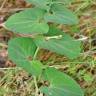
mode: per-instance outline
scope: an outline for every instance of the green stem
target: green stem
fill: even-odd
[[[35,90],[35,96],[38,96],[39,89],[37,84],[37,80],[35,79],[37,79],[35,75],[34,77],[34,81],[35,87],[36,92]],[[39,46],[35,52],[34,57],[33,55],[33,60],[36,60],[37,55],[39,50]]]
[[[39,52],[39,46],[35,52],[34,57],[33,55],[33,60],[35,60],[37,56],[38,50]]]
[[[36,92],[35,90],[35,96],[38,96],[39,89],[38,88],[36,77],[37,76],[34,76],[34,80],[35,88]]]

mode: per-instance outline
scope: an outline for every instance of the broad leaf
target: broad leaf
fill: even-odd
[[[27,34],[34,34],[32,33],[37,34],[39,33],[40,34],[47,33],[49,29],[48,25],[47,24],[43,19],[43,17],[45,13],[45,11],[37,8],[33,8],[31,9],[27,9],[18,13],[15,14],[10,17],[9,18],[5,23],[5,27],[10,30],[16,33]]]
[[[50,9],[51,5],[55,3],[56,4],[62,3],[63,4],[67,4],[67,5],[71,3],[73,0],[24,0],[26,1],[33,4],[38,7],[41,8],[46,9]]]
[[[48,22],[52,22],[60,24],[66,24],[70,25],[74,24],[78,24],[78,19],[76,15],[71,11],[68,9],[63,6],[65,5],[59,4],[53,4],[51,9],[51,13],[47,13],[45,16],[45,20]]]
[[[50,4],[51,0],[24,0],[26,1],[33,4],[38,7],[44,9],[49,9],[50,7],[46,5]]]
[[[49,86],[45,86],[40,88],[41,92],[45,94],[47,96],[84,96],[83,92],[78,84],[71,78],[65,74],[59,71],[54,68],[49,68],[45,69],[45,71],[43,72],[43,76],[44,80],[49,82]]]
[[[40,74],[41,74],[42,66],[41,67],[42,64],[40,62],[36,61],[32,61],[32,57],[33,57],[37,48],[32,39],[30,38],[16,38],[11,40],[10,40],[8,44],[8,48],[9,58],[10,59],[15,63],[16,63],[16,65],[24,69],[28,72],[33,75],[37,75],[36,76]]]
[[[81,42],[76,40],[68,35],[62,32],[59,31],[61,30],[57,30],[53,28],[52,30],[52,27],[48,33],[49,34],[51,34],[51,36],[50,35],[48,36],[42,37],[44,36],[40,37],[36,37],[34,40],[37,46],[39,46],[41,48],[47,49],[53,52],[55,52],[59,54],[64,55],[71,59],[73,59],[80,55],[81,47],[80,49],[81,43]],[[56,34],[55,36],[55,32],[57,35],[58,32],[58,34],[57,36]],[[61,33],[63,34],[59,35]],[[54,35],[52,36],[53,33]]]

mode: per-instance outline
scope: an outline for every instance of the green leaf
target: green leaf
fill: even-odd
[[[44,9],[48,11],[49,11],[52,6],[52,4],[64,4],[62,5],[67,6],[73,2],[73,0],[24,0],[27,1],[29,3],[30,3],[36,6],[37,7],[42,8],[40,9]]]
[[[33,60],[31,63],[32,69],[31,73],[35,75],[36,76],[40,76],[42,72],[43,66],[43,65],[40,61],[36,60]]]
[[[58,3],[56,4],[60,3],[65,4],[69,4],[73,2],[75,0],[53,0],[53,1]]]
[[[60,30],[60,29],[53,25],[50,25],[49,31],[43,35],[48,36],[56,36],[61,35],[65,35],[65,33]]]
[[[29,8],[31,9],[27,9],[18,13],[15,14],[10,17],[9,18],[5,23],[5,27],[10,30],[16,33],[27,34],[34,34],[32,33],[36,34],[40,34],[47,33],[49,29],[49,27],[45,21],[43,19],[44,14],[46,13],[45,10],[43,10],[36,8],[31,8],[33,9]]]
[[[56,4],[57,4],[61,3],[66,5],[70,4],[73,0],[24,0],[27,1],[29,3],[31,3],[40,8],[46,9],[50,9],[51,5],[55,3]]]
[[[65,5],[59,4],[53,4],[51,10],[51,12],[46,14],[45,17],[44,17],[47,22],[52,22],[60,24],[66,24],[70,25],[74,24],[78,24],[78,19],[76,15],[71,11],[68,9],[63,6]]]
[[[8,44],[8,49],[9,59],[10,59],[18,66],[24,69],[28,72],[33,75],[37,75],[36,76],[40,74],[41,74],[41,67],[42,67],[40,62],[36,61],[32,61],[32,57],[33,57],[37,48],[32,39],[30,38],[17,38],[10,40]]]
[[[54,31],[54,34],[57,33],[59,34],[62,33],[61,35],[57,35],[49,36],[51,35],[47,36],[43,37],[44,36],[40,37],[41,36],[34,38],[34,41],[38,47],[50,50],[50,51],[55,52],[59,54],[64,55],[71,59],[73,59],[80,55],[81,47],[80,49],[81,43],[81,42],[76,40],[68,35],[68,34],[61,32],[59,31],[61,30],[57,30],[53,28],[52,30],[52,27],[48,33],[49,34],[51,34],[52,35]]]
[[[49,82],[49,86],[48,87],[46,86],[40,88],[41,92],[45,94],[47,96],[84,96],[83,92],[78,84],[71,78],[65,74],[59,71],[54,68],[48,68],[44,70],[43,75],[44,80],[48,81]]]
[[[76,26],[71,26],[70,28],[71,32],[76,32],[74,33],[80,32],[80,28],[79,27],[75,25]]]
[[[47,6],[51,1],[52,0],[25,0],[30,3],[31,3],[40,8],[45,9],[49,9],[51,7]]]

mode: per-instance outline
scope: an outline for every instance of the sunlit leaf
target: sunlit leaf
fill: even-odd
[[[54,68],[49,68],[45,69],[45,71],[43,72],[43,76],[44,80],[50,82],[48,84],[50,85],[45,86],[40,88],[41,92],[45,94],[45,96],[84,96],[84,94],[79,85],[70,77],[63,73],[59,71]]]
[[[33,4],[38,7],[44,9],[49,9],[50,7],[46,5],[50,4],[51,0],[24,0],[26,1],[32,4]]]
[[[59,54],[64,55],[71,59],[73,59],[79,56],[80,55],[81,47],[80,49],[81,45],[81,42],[76,40],[69,35],[57,29],[51,27],[48,33],[49,35],[50,36],[46,35],[48,36],[43,36],[39,37],[41,36],[35,38],[34,40],[37,46],[39,46],[41,48],[47,49],[53,52],[55,52]]]
[[[47,24],[43,19],[43,17],[45,13],[45,11],[37,8],[33,8],[31,9],[27,9],[18,13],[15,14],[10,17],[9,18],[5,23],[5,27],[10,30],[14,32],[14,33],[29,34],[34,34],[32,33],[37,34],[39,33],[40,34],[47,33],[49,29],[48,25]]]
[[[51,13],[47,13],[45,16],[45,20],[48,22],[52,22],[60,24],[66,24],[70,25],[74,24],[78,24],[78,19],[76,15],[71,11],[68,9],[63,6],[65,5],[59,4],[53,4],[51,9]]]
[[[37,76],[40,74],[41,74],[42,68],[42,64],[38,61],[32,61],[34,55],[37,48],[32,39],[30,38],[17,38],[10,40],[8,44],[8,47],[9,59],[11,59],[17,66],[22,68],[31,74]]]

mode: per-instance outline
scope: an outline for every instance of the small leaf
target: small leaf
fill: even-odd
[[[42,72],[43,65],[40,61],[36,60],[32,60],[34,61],[30,62],[32,67],[32,69],[31,73],[35,75],[35,76],[39,76]]]
[[[84,74],[83,79],[84,77],[84,79],[88,84],[92,83],[93,79],[94,80],[91,74],[86,74],[88,73]]]
[[[28,72],[33,75],[37,75],[36,76],[40,74],[41,74],[41,67],[42,67],[40,62],[36,61],[32,61],[32,57],[33,57],[37,48],[32,39],[30,38],[17,38],[10,40],[8,44],[8,48],[9,58],[10,59],[18,66],[22,68]]]
[[[31,8],[33,9],[29,8],[31,9],[27,9],[18,13],[15,14],[10,17],[9,18],[5,23],[5,27],[10,30],[16,33],[27,34],[34,34],[32,33],[36,34],[40,34],[47,33],[49,29],[48,25],[47,24],[43,19],[44,13],[45,15],[45,10],[43,10],[36,8]]]
[[[78,24],[78,19],[76,15],[71,11],[68,9],[63,6],[65,5],[59,4],[53,4],[51,9],[51,13],[47,13],[45,16],[45,20],[48,22],[52,22],[60,24],[66,24],[70,25],[74,24]]]
[[[44,37],[43,36],[41,37],[36,37],[34,40],[34,41],[38,47],[50,50],[50,51],[55,52],[59,54],[64,55],[71,59],[73,59],[80,55],[81,47],[80,49],[81,43],[81,42],[76,40],[67,34],[64,33],[65,32],[60,32],[60,30],[52,29],[52,26],[50,30],[48,33],[49,34],[51,34],[51,36],[49,35],[48,37],[48,35]],[[63,33],[61,35],[58,34]],[[59,35],[54,35],[57,34]],[[53,37],[52,35],[53,33]]]
[[[52,26],[51,24],[50,29],[47,33],[43,34],[46,36],[56,36],[61,35],[65,35],[65,33],[63,32],[58,28],[53,25]]]
[[[45,71],[43,72],[43,76],[44,80],[48,81],[49,82],[49,86],[48,87],[46,86],[40,88],[41,92],[45,94],[47,96],[84,96],[83,92],[78,84],[71,78],[65,74],[59,71],[54,68],[49,68],[45,69]]]

